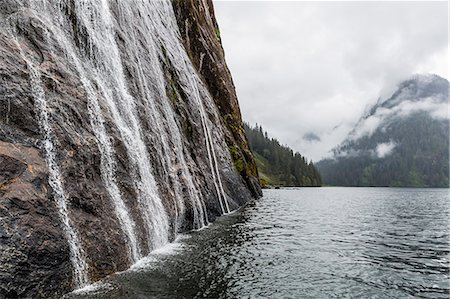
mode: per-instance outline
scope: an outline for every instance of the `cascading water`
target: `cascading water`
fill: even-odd
[[[168,238],[166,233],[168,225],[162,204],[155,203],[161,212],[155,217],[148,212],[155,209],[143,197],[157,198],[156,188],[151,176],[148,171],[151,167],[141,167],[149,164],[144,145],[140,137],[141,131],[134,106],[134,102],[126,87],[123,77],[120,58],[117,47],[111,33],[105,34],[112,30],[111,18],[107,1],[96,3],[89,1],[75,2],[76,18],[86,28],[88,40],[85,46],[88,51],[87,57],[83,57],[76,53],[66,34],[63,29],[68,26],[64,21],[63,11],[58,10],[62,4],[43,3],[40,9],[57,8],[47,15],[52,24],[58,24],[61,29],[52,26],[58,41],[75,67],[80,76],[81,81],[89,99],[89,112],[91,125],[96,136],[101,155],[102,175],[105,184],[114,204],[117,216],[122,225],[125,234],[129,242],[131,260],[136,261],[140,256],[140,250],[133,230],[134,224],[120,195],[120,191],[115,180],[113,150],[104,127],[104,122],[98,100],[87,74],[83,67],[90,62],[94,67],[92,80],[99,88],[107,102],[109,110],[113,115],[115,123],[120,130],[128,150],[129,157],[134,166],[132,170],[137,183],[137,188],[141,193],[141,204],[142,212],[147,223],[147,229],[152,232],[153,238],[149,247],[155,248],[165,243]],[[175,117],[164,90],[164,78],[158,58],[158,49],[152,36],[148,35],[148,43],[152,50],[148,55],[151,62],[153,77],[157,83],[147,83],[144,78],[139,55],[136,44],[134,49],[137,62],[136,66],[140,75],[139,82],[144,92],[143,97],[148,105],[148,115],[154,123],[161,142],[160,156],[165,160],[164,166],[168,169],[174,188],[178,214],[183,214],[185,208],[181,193],[180,179],[173,174],[181,169],[181,179],[187,187],[189,198],[194,215],[194,228],[201,228],[207,224],[206,207],[199,194],[188,168],[184,155],[180,131],[175,121]],[[132,17],[132,13],[129,9],[129,5],[124,5],[122,11],[125,19]],[[175,152],[175,160],[179,166],[174,166],[170,158],[165,158],[170,151]],[[156,108],[154,102],[158,98],[163,98],[162,105],[162,113]],[[163,128],[159,122],[162,117],[167,121],[167,129]],[[137,3],[139,9],[144,10],[152,7],[143,7],[141,3]],[[135,148],[142,149],[142,154],[135,155]],[[134,34],[134,26],[128,26],[129,32]],[[155,90],[150,91],[148,85],[156,86]],[[214,183],[219,193],[219,189],[215,178]],[[214,159],[210,157],[211,164]]]
[[[0,5],[0,109],[0,162],[6,161],[12,172],[0,178],[0,272],[7,269],[7,275],[0,274],[0,295],[21,297],[60,296],[72,289],[125,269],[152,251],[175,239],[178,233],[206,227],[211,220],[236,208],[257,193],[256,179],[252,174],[254,166],[247,163],[247,147],[240,132],[233,130],[240,127],[240,117],[231,79],[225,68],[217,71],[217,76],[201,77],[193,63],[198,56],[210,65],[226,66],[216,37],[214,17],[208,10],[209,1],[197,0],[199,6],[168,0],[147,1],[133,0],[44,0],[22,1],[8,0]],[[191,48],[190,37],[177,27],[184,22],[205,36],[196,41],[198,49]],[[232,165],[242,158],[250,175],[240,175]],[[47,188],[53,192],[54,208],[48,206]],[[239,157],[230,154],[228,145],[238,148]],[[69,258],[74,267],[64,267]],[[59,211],[59,218],[53,216],[54,209]],[[5,213],[4,207],[13,207]],[[63,232],[66,238],[58,237]]]
[[[205,109],[198,88],[205,88],[198,77],[192,65],[188,62],[189,58],[186,53],[181,42],[174,14],[170,3],[165,1],[155,1],[149,3],[148,13],[151,15],[150,19],[160,43],[165,47],[167,56],[170,58],[172,64],[176,69],[179,79],[185,84],[180,84],[186,89],[185,93],[194,99],[194,101],[198,107],[207,149],[210,168],[222,213],[226,214],[230,212],[228,198],[225,194],[218,166],[217,158],[215,153],[214,144],[211,134],[211,130],[210,125],[206,116]],[[207,99],[212,102],[211,98]]]
[[[172,151],[171,145],[169,144],[170,136],[163,127],[161,120],[163,119],[156,107],[155,99],[165,99],[160,95],[156,96],[154,92],[149,86],[144,74],[142,58],[144,58],[153,52],[144,53],[140,53],[137,41],[136,33],[136,29],[137,24],[131,24],[127,21],[133,14],[131,6],[123,2],[119,2],[118,7],[119,23],[123,24],[129,34],[132,43],[130,49],[131,54],[136,62],[132,64],[137,74],[137,81],[141,98],[143,99],[146,118],[149,127],[153,126],[155,131],[155,135],[160,138],[158,143],[155,147],[159,156],[163,161],[162,166],[165,180],[169,185],[173,186],[173,194],[175,217],[174,233],[176,234],[178,227],[183,220],[185,211],[185,205],[183,199],[181,187],[178,177],[176,177],[176,170],[172,161],[170,152]],[[151,39],[147,37],[146,41],[150,47]],[[151,67],[154,62],[149,62]],[[138,2],[136,6],[141,5]],[[176,147],[175,143],[173,146]]]
[[[177,200],[178,212],[181,216],[184,212],[184,204],[182,200],[181,187],[182,182],[186,185],[194,216],[194,228],[200,229],[208,223],[205,204],[200,198],[199,193],[194,183],[188,167],[183,149],[181,134],[175,120],[175,116],[165,90],[164,75],[162,71],[158,55],[161,47],[157,45],[155,28],[149,18],[142,18],[136,21],[139,24],[131,24],[125,21],[133,15],[133,9],[140,15],[145,15],[148,11],[149,7],[140,1],[131,7],[120,1],[119,8],[119,14],[123,21],[124,31],[130,33],[136,52],[137,46],[137,37],[138,33],[135,27],[148,28],[153,29],[152,34],[143,35],[146,44],[150,51],[143,53],[134,53],[136,62],[135,67],[138,71],[138,80],[144,91],[143,95],[146,105],[150,110],[148,113],[154,121],[162,119],[166,120],[164,129],[159,121],[155,121],[158,136],[161,136],[161,144],[164,152],[163,157],[169,157],[165,161],[175,187],[175,196]],[[146,82],[140,56],[144,56],[147,60],[145,64],[153,79],[152,90],[150,90],[149,83]],[[162,111],[158,110],[156,99],[163,99],[159,101]],[[170,152],[173,152],[174,162],[172,162]],[[177,170],[181,172],[179,177],[176,176]],[[175,162],[178,166],[174,166]]]
[[[133,219],[131,218],[130,213],[122,198],[119,188],[116,181],[116,162],[114,158],[114,149],[112,146],[110,138],[107,134],[102,113],[97,96],[91,83],[87,78],[87,74],[83,67],[82,63],[76,53],[74,48],[66,37],[62,28],[68,27],[63,18],[59,10],[52,10],[51,17],[54,19],[48,19],[50,28],[58,42],[66,54],[68,59],[73,65],[78,73],[81,82],[86,92],[88,100],[88,110],[90,123],[96,137],[97,144],[101,155],[101,173],[103,181],[112,201],[116,215],[120,223],[127,240],[130,261],[134,263],[142,257],[142,253],[137,240],[135,229],[136,225]],[[42,7],[46,11],[51,8],[44,1]],[[34,5],[40,4],[35,2]],[[34,7],[39,9],[39,6]]]
[[[74,270],[74,278],[76,286],[79,287],[86,285],[89,281],[87,274],[88,267],[84,255],[78,235],[73,227],[68,213],[66,196],[63,187],[59,167],[56,161],[55,147],[53,141],[53,133],[49,123],[49,118],[47,104],[44,91],[42,85],[39,72],[27,58],[23,55],[24,59],[26,60],[30,75],[30,84],[31,90],[35,103],[40,129],[43,136],[42,144],[49,170],[49,184],[53,191],[55,201],[59,212],[59,216],[62,223],[64,231],[68,241],[70,252],[70,257]]]
[[[130,216],[129,211],[122,198],[116,181],[115,174],[116,174],[115,167],[116,163],[114,159],[114,150],[108,135],[107,135],[101,110],[97,99],[91,86],[87,80],[82,74],[81,68],[80,71],[81,80],[89,98],[89,105],[88,109],[92,128],[96,136],[99,149],[101,156],[101,172],[103,180],[114,205],[116,214],[121,224],[122,229],[128,239],[130,258],[133,263],[142,257],[142,254],[137,241],[135,229],[136,224]]]
[[[105,99],[123,139],[131,165],[132,172],[138,192],[138,198],[150,238],[148,245],[150,250],[161,246],[168,242],[169,221],[160,197],[155,180],[151,171],[152,167],[149,160],[147,149],[143,140],[143,132],[137,116],[136,104],[134,99],[129,92],[125,81],[122,63],[117,45],[114,37],[112,21],[107,1],[100,1],[96,2],[76,2],[76,11],[80,23],[84,25],[88,33],[89,43],[96,50],[91,52],[90,58],[95,66],[96,78],[96,83],[99,87]]]
[[[174,13],[169,1],[130,2],[101,0],[59,1],[32,1],[30,5],[35,12],[34,18],[42,20],[46,27],[47,42],[51,45],[55,56],[59,50],[64,53],[67,62],[75,71],[86,95],[89,121],[100,155],[100,174],[122,232],[128,251],[129,262],[134,263],[147,253],[167,243],[172,235],[176,235],[179,228],[184,224],[188,207],[192,217],[191,228],[200,229],[209,224],[207,209],[200,190],[200,183],[192,174],[190,167],[194,163],[183,140],[183,133],[174,110],[174,104],[167,94],[163,59],[168,59],[175,72],[186,101],[196,109],[193,114],[199,121],[204,140],[203,148],[207,155],[207,162],[222,214],[230,213],[228,198],[224,190],[213,135],[213,128],[220,117],[206,88],[196,73],[182,44]],[[88,268],[77,232],[72,225],[57,163],[51,128],[49,124],[44,89],[41,84],[39,71],[28,61],[31,79],[31,87],[39,114],[39,123],[44,136],[43,144],[50,174],[49,183],[53,190],[70,248],[70,254],[74,269],[74,281],[78,287],[88,283]],[[137,212],[140,216],[133,215],[123,197],[117,171],[116,153],[110,131],[110,123],[120,137],[128,163],[126,167],[134,185]],[[156,153],[161,163],[164,186],[158,186],[154,175],[152,151]],[[174,221],[170,221],[160,194],[161,190],[168,190],[173,203]],[[127,66],[117,40],[117,29],[127,33]],[[133,91],[128,77],[131,71],[135,85]],[[205,105],[213,115],[214,121],[208,118]],[[144,227],[137,228],[137,218],[143,221]],[[138,229],[143,230],[146,237],[139,236]],[[217,138],[223,138],[222,132],[216,131]]]

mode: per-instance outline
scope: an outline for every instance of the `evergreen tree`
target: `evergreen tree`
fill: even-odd
[[[311,161],[307,161],[302,155],[286,146],[280,145],[279,141],[273,138],[269,138],[268,134],[263,130],[262,126],[257,124],[253,127],[246,123],[243,124],[253,153],[257,162],[260,174],[262,184],[289,186],[322,186],[321,178],[319,173]]]

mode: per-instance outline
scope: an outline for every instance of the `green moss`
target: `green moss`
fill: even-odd
[[[166,88],[166,93],[167,97],[171,100],[172,104],[175,105],[177,101],[178,98],[177,91],[175,84],[175,83],[172,78],[169,78],[169,83],[167,87]]]
[[[233,160],[234,165],[237,171],[244,177],[257,176],[257,170],[256,165],[252,163],[248,163],[245,159],[243,154],[245,150],[240,147],[240,146],[233,145],[228,147]]]
[[[234,146],[229,146],[229,150],[233,160],[236,170],[240,173],[242,173],[243,172],[245,168],[245,164],[239,152],[239,148],[233,145]]]
[[[268,181],[264,178],[259,178],[260,185],[263,187],[267,187],[269,185]]]
[[[234,164],[238,172],[241,173],[243,172],[245,168],[244,163],[242,160],[236,160],[235,162],[234,160]]]
[[[161,44],[161,49],[164,57],[167,59],[167,52],[166,48],[162,45]]]
[[[221,40],[220,31],[218,27],[216,27],[215,30],[216,37],[219,42],[221,42]]]
[[[247,144],[240,141],[240,139],[235,140],[236,143],[229,145],[230,152],[237,170],[240,172],[243,177],[257,176],[258,171],[256,164],[252,162],[252,153],[247,149]],[[245,131],[242,123],[239,117],[233,114],[229,113],[222,116],[227,127],[231,132],[234,136],[245,135]],[[226,141],[230,143],[232,141]]]
[[[237,133],[238,134],[240,133],[245,134],[244,128],[241,122],[237,117],[232,114],[225,114],[224,117],[224,119],[228,127],[233,133]]]

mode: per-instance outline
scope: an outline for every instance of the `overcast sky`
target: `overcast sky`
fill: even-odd
[[[232,73],[244,119],[252,124],[259,123],[272,136],[315,161],[326,155],[328,151],[342,141],[367,108],[376,102],[379,96],[387,97],[399,81],[409,78],[413,73],[434,73],[448,79],[448,2],[243,2],[215,1],[214,6],[228,65]]]

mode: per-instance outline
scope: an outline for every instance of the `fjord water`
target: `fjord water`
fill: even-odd
[[[131,270],[117,274],[105,280],[105,284],[94,292],[69,296],[93,298],[241,298],[448,298],[450,294],[449,275],[449,222],[450,206],[448,189],[368,188],[296,188],[276,190],[266,190],[262,199],[250,203],[239,211],[221,218],[206,229],[191,233],[177,243],[178,249],[171,253],[153,254]]]

